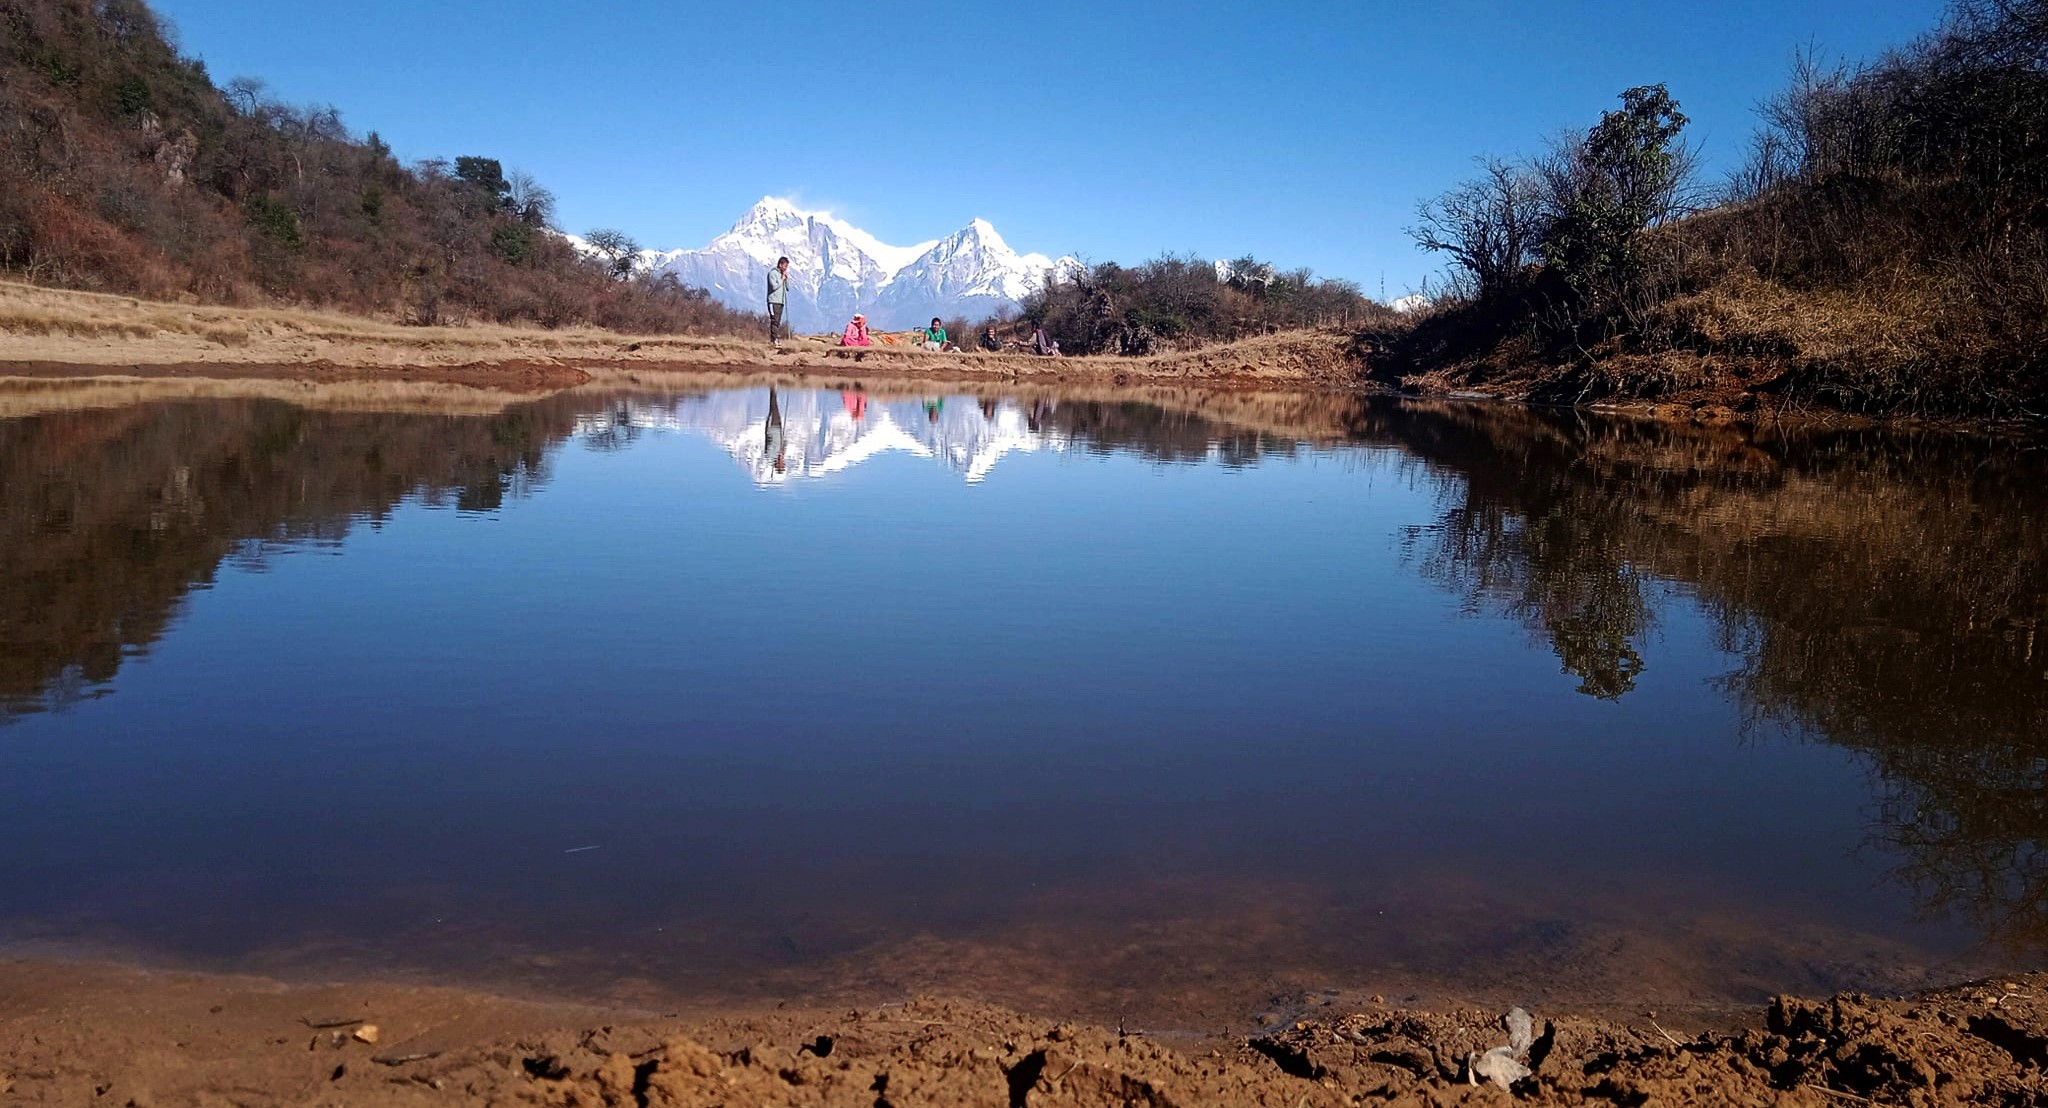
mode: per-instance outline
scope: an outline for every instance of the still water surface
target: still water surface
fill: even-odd
[[[1929,434],[1746,432],[1504,408],[1329,397],[1155,396],[1156,403],[1037,393],[895,395],[764,387],[571,393],[480,416],[313,411],[266,399],[186,400],[0,419],[0,936],[20,949],[113,951],[158,962],[296,973],[409,972],[665,1003],[757,996],[880,996],[930,988],[1085,1014],[1226,1020],[1320,990],[1626,1004],[1743,1002],[1777,989],[1895,988],[2037,959],[2048,923],[2048,643],[2034,639],[2048,598],[2048,455],[2026,443]]]

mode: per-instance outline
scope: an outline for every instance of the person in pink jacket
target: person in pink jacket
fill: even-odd
[[[850,347],[854,346],[865,347],[872,345],[864,315],[855,314],[841,337],[841,345]]]

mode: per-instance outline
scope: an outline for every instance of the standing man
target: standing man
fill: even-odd
[[[767,276],[767,300],[771,349],[780,350],[781,342],[786,330],[784,320],[787,302],[789,258],[782,255]]]

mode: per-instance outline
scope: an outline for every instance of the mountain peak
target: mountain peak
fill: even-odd
[[[893,246],[829,213],[806,210],[788,197],[763,196],[726,232],[701,249],[661,254],[650,262],[655,271],[672,273],[683,283],[707,289],[721,302],[743,310],[761,311],[766,268],[780,255],[791,258],[790,322],[799,330],[835,330],[855,311],[866,313],[877,327],[910,327],[938,315],[983,316],[1011,310],[1041,282],[1049,261],[1040,255],[1019,256],[987,220],[976,217],[950,236],[907,246]]]
[[[733,225],[729,234],[742,235],[764,228],[770,229],[801,224],[819,214],[803,211],[787,198],[765,196],[758,201]]]
[[[797,207],[794,202],[787,198],[771,196],[764,196],[750,208],[750,214],[807,214]]]
[[[964,244],[969,241],[977,241],[985,247],[1008,251],[1007,243],[989,222],[978,217],[973,219],[953,237],[954,241]]]

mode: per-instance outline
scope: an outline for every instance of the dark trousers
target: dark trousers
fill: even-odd
[[[770,342],[774,343],[787,336],[787,330],[784,320],[785,304],[771,302],[767,305],[769,321],[768,327]]]

